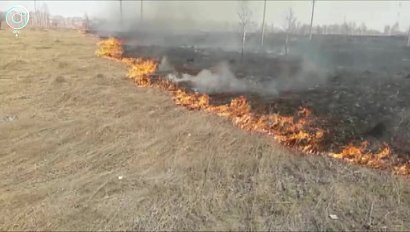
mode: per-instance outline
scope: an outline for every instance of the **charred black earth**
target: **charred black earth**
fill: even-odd
[[[337,63],[329,67],[304,54],[274,55],[265,53],[247,52],[242,60],[240,53],[233,51],[224,51],[220,49],[173,46],[144,45],[126,44],[124,55],[128,57],[140,57],[153,58],[160,61],[165,55],[169,62],[178,72],[196,75],[203,69],[207,69],[223,61],[227,63],[235,76],[239,79],[258,83],[269,88],[265,83],[276,83],[275,87],[278,91],[273,94],[243,91],[245,92],[210,94],[211,100],[216,104],[222,104],[239,95],[247,95],[254,112],[258,114],[277,112],[283,115],[296,115],[300,106],[308,107],[321,120],[316,123],[327,132],[325,144],[326,150],[338,150],[342,146],[350,143],[357,144],[364,140],[368,140],[373,148],[377,149],[384,143],[388,143],[399,157],[409,159],[410,152],[410,50],[404,48],[400,50],[397,60],[388,59],[384,64],[377,64],[369,60],[364,59],[340,68]],[[340,59],[349,60],[349,56],[356,61],[354,47],[344,47],[342,52],[334,52],[333,61]],[[320,48],[329,54],[333,52],[325,50],[326,45]],[[373,51],[369,47],[369,55]],[[364,64],[362,69],[360,62]]]

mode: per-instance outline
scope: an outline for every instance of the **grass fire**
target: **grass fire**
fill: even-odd
[[[0,1],[0,231],[410,231],[410,14],[410,2],[400,1],[249,1],[245,0],[223,1],[116,1]]]
[[[234,97],[229,103],[220,105],[215,105],[210,102],[211,96],[201,93],[197,93],[190,89],[172,82],[164,77],[155,77],[159,61],[151,59],[123,57],[123,45],[120,40],[113,38],[109,38],[98,43],[99,47],[96,54],[100,56],[115,59],[129,65],[128,77],[134,80],[137,85],[143,87],[153,87],[162,89],[170,92],[176,104],[181,105],[190,110],[202,110],[216,114],[229,119],[237,126],[245,130],[271,136],[277,141],[285,145],[298,150],[306,154],[324,154],[331,157],[344,160],[352,163],[366,166],[377,169],[387,169],[398,175],[406,175],[410,174],[410,158],[400,158],[394,154],[389,144],[385,143],[376,150],[369,149],[369,141],[353,141],[347,145],[332,146],[331,142],[326,138],[330,132],[327,128],[322,128],[320,124],[322,119],[318,118],[307,108],[300,105],[295,116],[291,115],[283,115],[276,113],[258,113],[252,112],[250,103],[245,96]],[[327,150],[328,147],[333,147],[333,150]],[[255,104],[263,104],[258,102]]]

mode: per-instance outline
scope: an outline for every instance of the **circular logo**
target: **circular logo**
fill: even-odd
[[[25,7],[21,6],[12,6],[6,13],[5,17],[6,21],[6,22],[12,29],[17,30],[23,29],[28,24],[29,20],[29,12]]]

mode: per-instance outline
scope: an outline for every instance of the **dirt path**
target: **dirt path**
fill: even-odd
[[[120,64],[94,56],[96,39],[74,32],[44,32],[24,31],[20,39],[15,39],[10,32],[0,31],[0,191],[0,230],[53,230],[210,229],[299,230],[352,229],[361,230],[366,228],[395,230],[410,229],[410,179],[348,165],[321,157],[305,157],[291,154],[278,146],[272,145],[268,139],[248,134],[234,127],[227,121],[203,112],[190,112],[175,105],[167,94],[151,89],[137,88],[125,78],[126,68]],[[331,214],[337,215],[338,219],[330,219]]]

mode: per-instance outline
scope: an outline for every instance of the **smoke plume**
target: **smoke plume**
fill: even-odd
[[[189,82],[194,90],[198,92],[207,93],[211,94],[214,93],[241,93],[249,91],[249,84],[243,80],[236,78],[230,69],[226,62],[223,62],[210,69],[205,69],[201,71],[196,75],[191,75],[184,73],[178,78],[178,76],[174,74],[170,74],[166,77],[171,80],[177,83],[180,82]]]
[[[173,72],[175,71],[174,67],[170,64],[167,57],[165,55],[161,60],[160,64],[158,66],[158,71],[161,72]]]
[[[215,66],[209,69],[203,69],[196,75],[192,75],[184,73],[177,73],[172,65],[168,61],[166,57],[164,57],[159,65],[159,72],[172,72],[167,75],[168,79],[176,83],[189,83],[192,89],[198,92],[211,94],[220,93],[250,93],[265,96],[276,96],[283,91],[295,91],[309,89],[326,83],[327,79],[323,73],[314,65],[311,63],[303,62],[299,72],[293,75],[281,74],[281,75],[263,82],[249,78],[238,79],[231,70],[227,62],[222,62]]]

